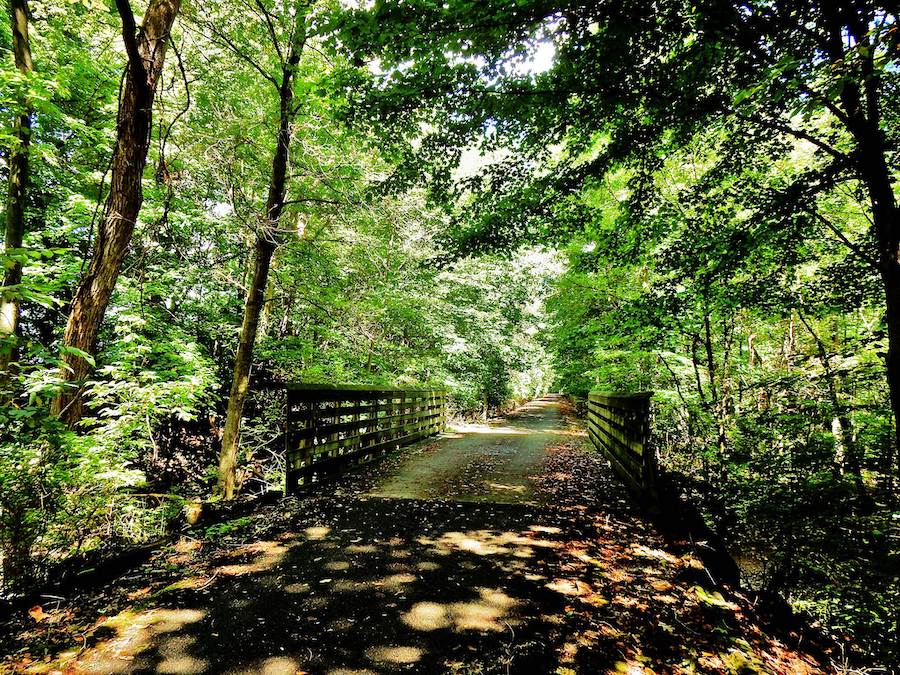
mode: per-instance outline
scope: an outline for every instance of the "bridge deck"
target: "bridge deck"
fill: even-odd
[[[519,504],[544,502],[541,494],[535,490],[535,480],[540,476],[547,453],[548,444],[565,440],[567,432],[557,399],[552,396],[523,405],[506,419],[489,424],[457,424],[437,442],[431,451],[412,455],[369,493],[374,496],[423,499],[438,498],[465,501]]]

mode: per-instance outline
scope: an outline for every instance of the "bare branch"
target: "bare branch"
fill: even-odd
[[[122,22],[122,36],[128,59],[130,72],[132,79],[143,95],[146,93],[148,87],[146,71],[143,62],[137,40],[137,28],[129,0],[116,0],[116,6]]]
[[[808,210],[809,213],[823,224],[836,235],[838,239],[862,261],[864,262],[877,272],[880,271],[876,260],[870,256],[857,245],[852,242],[839,228],[817,211],[813,210]]]
[[[850,160],[850,156],[834,148],[820,139],[805,131],[796,129],[780,121],[768,119],[758,115],[748,116],[734,112],[735,117],[746,122],[766,127],[792,136],[799,139],[805,140],[811,143],[828,154],[842,161]]]

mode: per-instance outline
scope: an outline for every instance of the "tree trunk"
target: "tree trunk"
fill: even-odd
[[[22,248],[25,227],[24,214],[28,173],[28,153],[31,136],[31,117],[26,103],[26,110],[16,117],[13,130],[13,142],[8,158],[9,173],[6,213],[5,252]],[[0,378],[8,379],[10,362],[15,360],[15,342],[19,319],[20,303],[17,289],[0,297]],[[28,33],[28,17],[26,0],[9,0],[9,6],[15,67],[26,77],[33,69]],[[3,286],[8,288],[20,285],[22,278],[22,264],[14,261],[4,274]]]
[[[180,7],[181,0],[151,0],[139,31],[135,27],[134,18],[128,0],[115,0],[122,20],[122,32],[128,58],[127,77],[119,105],[116,142],[111,163],[111,184],[88,268],[74,295],[63,339],[65,348],[78,350],[64,352],[61,378],[70,385],[53,401],[52,410],[71,426],[78,422],[82,415],[83,401],[77,386],[90,373],[90,364],[78,352],[94,354],[97,336],[129,245],[143,199],[141,181],[146,163],[152,125],[152,108],[158,81],[162,71],[170,31]]]
[[[893,175],[887,159],[888,145],[881,126],[882,77],[876,68],[874,60],[877,49],[871,44],[866,14],[859,12],[842,10],[840,3],[823,3],[823,8],[828,34],[826,50],[832,62],[840,68],[847,56],[845,36],[849,34],[857,45],[854,49],[860,56],[859,80],[847,78],[840,90],[839,97],[845,117],[842,121],[856,141],[856,151],[852,158],[856,172],[866,187],[872,211],[873,226],[878,248],[878,267],[885,291],[885,319],[888,335],[888,350],[886,360],[886,372],[894,424],[894,445],[900,452],[900,215],[893,187]]]
[[[720,460],[720,472],[723,483],[725,478],[725,460],[727,452],[727,440],[725,418],[726,397],[727,395],[725,375],[720,378],[719,386],[717,388],[717,369],[714,354],[710,318],[708,312],[704,317],[704,331],[709,387],[711,395],[711,406],[716,425],[718,455]],[[723,371],[727,365],[727,351],[723,359]]]
[[[798,311],[798,317],[813,339],[817,349],[819,360],[822,365],[833,414],[832,425],[832,432],[835,442],[835,455],[834,460],[841,472],[850,471],[857,479],[857,484],[861,489],[861,461],[853,438],[852,425],[847,409],[842,400],[842,382],[840,376],[832,370],[828,353],[825,344],[802,313]]]
[[[273,232],[268,237],[261,233],[258,237],[255,247],[252,278],[247,293],[238,349],[236,354],[232,382],[228,404],[219,463],[217,492],[226,499],[233,499],[236,489],[236,470],[242,412],[249,386],[249,380],[255,342],[261,310],[264,303],[264,295],[272,256],[276,246]]]
[[[264,223],[256,238],[252,277],[246,296],[244,313],[228,403],[219,464],[216,494],[227,500],[233,499],[237,489],[237,458],[243,409],[249,386],[254,347],[272,258],[279,237],[277,227],[283,211],[287,187],[287,173],[294,112],[293,107],[293,76],[303,45],[302,38],[298,38],[298,42],[292,46],[290,57],[284,67],[279,88],[280,104],[280,119],[276,150],[274,155]]]
[[[885,172],[885,180],[879,182],[881,186],[869,186],[879,250],[879,267],[885,291],[886,305],[885,317],[888,335],[888,348],[886,360],[887,378],[894,421],[894,448],[900,448],[900,220],[888,174]]]
[[[858,171],[866,186],[870,200],[875,233],[879,252],[878,265],[885,291],[885,319],[888,335],[888,350],[886,360],[886,372],[894,423],[894,442],[896,448],[900,448],[900,215],[895,198],[891,171],[886,160],[886,151],[883,135],[878,126],[878,115],[870,115],[871,119],[865,120],[857,113],[853,118],[851,129],[857,141],[858,155]],[[872,103],[869,107],[874,110],[876,104]]]

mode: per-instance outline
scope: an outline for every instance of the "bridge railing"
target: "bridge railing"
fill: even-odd
[[[603,392],[590,392],[587,402],[588,435],[594,446],[608,458],[614,469],[631,488],[640,494],[654,495],[657,483],[657,459],[655,450],[650,443],[650,403],[653,392],[643,392],[631,394],[618,394]]]
[[[433,390],[292,384],[287,386],[286,451],[286,492],[294,491],[300,486],[315,482],[348,466],[368,461],[388,451],[440,432],[446,424],[447,394],[443,391]]]

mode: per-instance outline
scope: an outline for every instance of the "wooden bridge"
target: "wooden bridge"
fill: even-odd
[[[631,394],[617,394],[602,392],[590,392],[587,403],[587,420],[588,434],[592,444],[606,456],[615,471],[632,490],[644,496],[654,496],[657,484],[658,462],[655,448],[651,441],[651,404],[652,392],[643,392]]]
[[[760,672],[823,673],[814,658],[769,635],[750,605],[724,588],[699,586],[713,580],[692,537],[668,538],[645,518],[622,485],[642,492],[654,484],[649,394],[623,396],[595,393],[588,399],[588,436],[624,480],[620,482],[594,452],[586,452],[581,424],[571,424],[568,407],[557,395],[531,401],[503,418],[480,424],[461,424],[434,443],[372,463],[325,485],[322,478],[444,429],[448,399],[445,391],[295,385],[288,391],[287,444],[289,488],[307,487],[298,498],[275,502],[217,528],[199,529],[157,551],[142,573],[121,575],[97,592],[75,595],[72,604],[90,630],[106,631],[80,640],[68,633],[43,642],[67,647],[39,662],[40,672],[146,673],[249,672],[276,673],[321,672],[458,672],[461,665],[473,672],[546,673],[726,672],[728,664],[767,664]],[[57,624],[45,620],[38,630],[58,632]]]
[[[448,398],[446,391],[427,389],[378,388],[349,385],[334,386],[298,383],[287,386],[286,450],[286,487],[287,493],[335,474],[348,467],[372,460],[387,452],[441,432],[446,425]],[[625,394],[590,392],[587,402],[587,427],[590,441],[610,462],[613,468],[631,490],[644,496],[655,494],[658,464],[651,440],[651,392]]]

